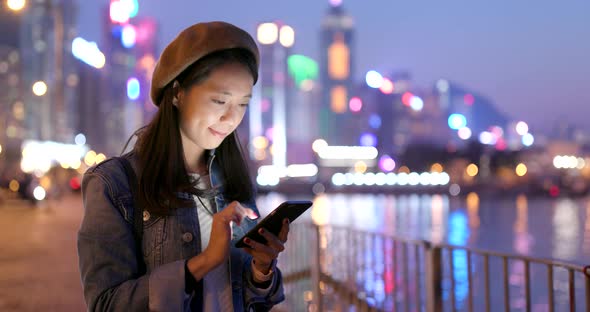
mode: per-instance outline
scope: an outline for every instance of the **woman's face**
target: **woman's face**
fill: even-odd
[[[205,150],[217,148],[225,138],[237,128],[244,116],[251,96],[254,80],[246,66],[235,63],[229,63],[221,66],[212,71],[207,79],[185,91],[181,90],[178,95],[178,107],[180,115],[180,130],[185,154],[194,156],[202,154]]]

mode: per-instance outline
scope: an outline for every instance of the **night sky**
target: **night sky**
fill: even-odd
[[[390,0],[344,0],[344,8],[355,18],[357,63],[355,76],[361,81],[368,70],[375,69],[379,71],[406,70],[410,72],[417,87],[428,88],[439,78],[447,78],[492,99],[498,108],[512,118],[530,122],[536,130],[549,131],[559,119],[590,129],[587,120],[590,116],[590,0],[553,1],[547,0],[495,0],[491,1],[455,0]],[[318,59],[320,23],[329,5],[327,0],[198,0],[140,0],[140,15],[156,17],[160,24],[160,49],[180,31],[193,23],[214,20],[224,20],[240,26],[254,34],[257,22],[280,20],[292,26],[296,32],[296,41],[293,51]],[[79,32],[84,39],[100,42],[100,20],[96,14],[109,0],[80,1]]]

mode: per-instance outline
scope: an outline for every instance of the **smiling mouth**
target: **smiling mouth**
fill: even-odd
[[[215,135],[220,137],[224,137],[227,136],[227,133],[220,132],[215,130],[211,128],[208,129]]]

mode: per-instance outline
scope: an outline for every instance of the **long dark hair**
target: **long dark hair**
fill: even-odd
[[[138,133],[138,139],[133,149],[138,156],[140,181],[139,193],[143,202],[150,213],[158,215],[166,215],[176,208],[185,207],[192,203],[192,199],[180,198],[177,193],[181,192],[201,196],[210,197],[216,194],[216,190],[204,190],[197,188],[198,180],[191,179],[186,169],[179,125],[179,112],[172,102],[178,90],[173,90],[173,81],[167,85],[158,100],[159,110],[148,125]],[[222,172],[223,195],[227,201],[248,201],[254,196],[254,187],[250,177],[246,160],[236,130],[224,139],[215,152],[216,161],[221,168]],[[212,53],[197,61],[178,76],[176,80],[184,90],[202,82],[208,78],[212,71],[221,66],[230,63],[241,64],[247,68],[256,82],[258,74],[254,56],[248,50],[236,48],[224,50]]]

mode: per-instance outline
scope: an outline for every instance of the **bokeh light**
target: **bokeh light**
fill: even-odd
[[[527,174],[528,169],[526,165],[522,163],[521,163],[519,164],[518,164],[515,170],[516,174],[521,177]]]
[[[451,114],[448,119],[448,124],[450,128],[456,130],[466,127],[467,123],[467,121],[464,115],[460,114]]]
[[[376,71],[372,70],[366,73],[366,82],[369,87],[374,88],[376,89],[381,87],[383,83],[384,79],[382,75]]]
[[[33,84],[32,89],[33,93],[37,96],[42,96],[46,94],[48,89],[48,88],[45,82],[43,81],[38,81]]]
[[[467,175],[471,177],[474,177],[478,174],[479,170],[478,166],[475,164],[471,164],[467,166],[466,171]]]
[[[378,140],[375,134],[371,133],[366,133],[362,134],[359,141],[361,146],[370,146],[374,147],[377,146]]]
[[[358,97],[352,97],[349,102],[349,105],[350,111],[355,112],[360,112],[362,108],[363,104],[361,99]]]
[[[396,165],[395,161],[388,155],[384,155],[380,158],[379,162],[379,166],[382,171],[386,172],[390,172],[394,170]]]
[[[392,94],[394,91],[394,86],[393,82],[389,79],[388,78],[384,78],[382,84],[380,88],[380,91],[385,94]]]
[[[471,138],[472,134],[472,133],[471,129],[467,127],[463,127],[458,130],[458,136],[463,140],[467,140]]]

